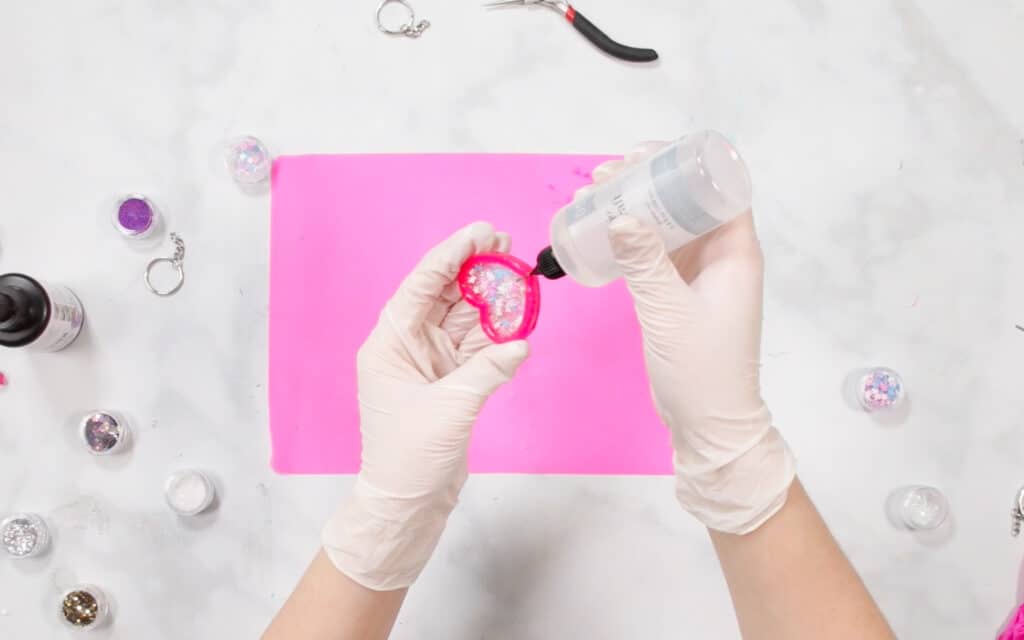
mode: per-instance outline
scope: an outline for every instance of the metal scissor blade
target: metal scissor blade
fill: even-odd
[[[557,8],[556,3],[551,2],[548,0],[498,0],[484,3],[483,6],[487,8],[501,8],[519,6],[547,6],[553,8]]]

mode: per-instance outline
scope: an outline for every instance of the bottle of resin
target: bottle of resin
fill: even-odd
[[[540,252],[536,273],[552,280],[567,275],[585,286],[600,287],[620,277],[608,237],[608,223],[617,217],[628,214],[657,229],[670,252],[747,211],[751,204],[751,182],[746,166],[733,146],[718,132],[706,131],[688,135],[657,153],[653,157],[577,199],[555,215],[551,225],[551,246]]]
[[[23,274],[12,273],[0,275],[0,347],[25,347],[41,351],[58,351],[70,345],[80,333],[84,320],[84,310],[79,300],[69,288],[58,285],[47,285]]]

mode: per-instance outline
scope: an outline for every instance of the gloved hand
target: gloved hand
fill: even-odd
[[[671,431],[675,451],[676,495],[682,506],[712,530],[744,535],[760,526],[783,506],[795,474],[795,462],[761,396],[759,378],[763,288],[763,257],[749,212],[668,255],[656,231],[632,217],[623,216],[610,223],[609,234],[614,255],[632,294],[642,331],[645,357],[657,412]],[[597,183],[608,179],[624,166],[644,160],[661,146],[649,143],[623,160],[598,168],[593,174]]]
[[[357,360],[362,443],[362,465],[352,493],[325,527],[322,538],[325,551],[337,568],[358,583],[373,590],[386,591],[407,587],[418,577],[435,548],[467,476],[467,450],[473,425],[488,396],[512,377],[528,355],[528,345],[522,341],[491,345],[480,327],[478,310],[462,300],[455,279],[464,261],[477,252],[508,251],[508,235],[496,233],[490,224],[476,223],[461,230],[428,253],[386,305],[376,327],[359,352]]]

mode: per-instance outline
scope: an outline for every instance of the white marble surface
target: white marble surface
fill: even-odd
[[[254,638],[283,601],[314,549],[320,524],[351,479],[275,477],[268,469],[266,388],[268,198],[242,196],[211,161],[218,140],[245,131],[263,137],[279,152],[615,152],[638,140],[670,137],[701,126],[728,131],[750,162],[769,270],[764,377],[768,402],[800,458],[803,480],[903,638],[990,638],[1013,603],[1023,542],[1008,537],[1010,499],[1024,480],[1024,334],[1013,327],[1024,322],[1024,89],[1016,69],[1024,55],[1024,9],[1017,0],[708,2],[580,0],[581,9],[627,41],[658,47],[663,61],[649,68],[629,67],[600,56],[554,16],[539,10],[486,14],[473,2],[412,1],[435,25],[418,41],[387,39],[372,26],[375,1],[189,0],[158,2],[3,1],[0,32],[0,271],[21,270],[73,286],[88,307],[88,331],[72,349],[55,356],[0,352],[11,385],[0,393],[0,511],[38,510],[56,527],[54,551],[38,561],[0,562],[0,638],[64,637],[54,618],[57,587],[78,579],[104,585],[117,601],[116,623],[99,638]],[[433,564],[410,596],[395,638],[735,638],[729,598],[705,533],[675,506],[668,478],[474,477]],[[189,282],[176,298],[160,301],[143,290],[139,273],[149,255],[126,248],[102,218],[102,203],[127,189],[152,194],[187,241]],[[909,418],[901,425],[883,426],[844,406],[838,388],[848,370],[877,362],[904,372],[914,396]],[[888,527],[883,500],[893,487],[919,481],[944,488],[954,508],[955,530],[942,544],[927,544]],[[75,442],[68,425],[77,412],[99,406],[128,410],[138,426],[135,448],[124,458],[93,459]],[[188,465],[210,470],[222,489],[220,509],[190,525],[176,520],[161,502],[165,474]]]

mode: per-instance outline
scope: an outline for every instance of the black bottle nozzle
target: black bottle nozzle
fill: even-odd
[[[566,274],[557,260],[553,252],[552,247],[548,246],[540,252],[537,258],[537,267],[533,270],[532,275],[541,275],[550,280],[555,280],[564,277]]]
[[[6,322],[14,316],[16,312],[13,299],[6,294],[0,293],[0,323]]]
[[[41,285],[33,279],[21,273],[0,274],[0,347],[21,347],[31,343],[42,334],[50,320],[49,305],[47,294]]]

